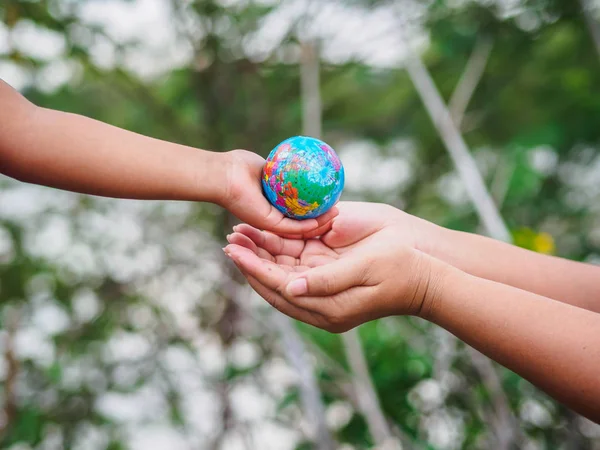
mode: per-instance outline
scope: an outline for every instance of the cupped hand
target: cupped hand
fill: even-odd
[[[315,236],[323,234],[331,228],[332,219],[338,214],[337,208],[334,207],[320,217],[313,219],[297,220],[286,217],[272,205],[268,201],[263,193],[261,184],[262,170],[265,160],[255,153],[244,150],[235,150],[228,153],[226,188],[219,203],[242,221],[260,229],[291,237],[300,237],[310,233]]]
[[[224,250],[245,275],[252,287],[273,306],[289,316],[332,332],[343,332],[369,320],[391,315],[422,315],[435,304],[444,271],[443,264],[415,248],[423,230],[411,229],[402,223],[404,213],[386,205],[359,203],[339,203],[340,215],[333,219],[332,229],[319,239],[294,240],[263,232],[245,224],[237,226],[228,238],[230,243]]]

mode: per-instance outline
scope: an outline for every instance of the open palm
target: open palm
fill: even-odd
[[[339,204],[340,215],[334,219],[332,229],[319,239],[300,240],[283,238],[267,232],[260,231],[248,225],[238,225],[228,239],[230,244],[225,250],[244,274],[253,288],[273,306],[288,315],[303,321],[334,332],[344,331],[365,321],[396,313],[413,313],[420,308],[418,295],[419,287],[418,278],[413,274],[422,259],[421,253],[399,238],[404,230],[399,230],[394,208],[384,205],[358,204]]]

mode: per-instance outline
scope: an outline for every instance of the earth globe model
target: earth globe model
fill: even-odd
[[[324,214],[338,202],[344,186],[344,169],[340,159],[332,148],[327,144],[319,139],[302,136],[297,136],[285,140],[276,146],[269,155],[263,168],[262,181],[263,190],[270,203],[287,217],[300,220],[314,218]]]

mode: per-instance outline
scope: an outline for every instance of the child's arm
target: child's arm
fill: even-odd
[[[475,277],[453,269],[443,283],[439,299],[425,318],[439,325],[496,361],[519,374],[577,412],[600,424],[600,314],[559,302],[509,286]]]
[[[341,242],[346,245],[356,236],[360,239],[359,231],[366,217],[386,218],[387,222],[396,224],[403,229],[398,235],[405,244],[452,265],[463,271],[475,276],[506,284],[566,303],[594,311],[600,313],[600,267],[540,254],[482,236],[446,229],[396,209],[388,205],[356,202],[339,202],[338,207],[340,214],[335,221],[346,224],[348,239],[344,238]],[[329,241],[333,235],[340,235],[334,232],[329,234]],[[312,237],[311,232],[304,237]]]
[[[206,151],[153,139],[84,117],[37,107],[0,80],[0,173],[23,181],[76,192],[119,198],[205,201],[220,204],[244,221],[249,221],[258,227],[284,233],[296,233],[311,230],[328,222],[335,213],[335,209],[317,220],[296,221],[286,218],[267,202],[261,192],[260,179],[263,160],[260,156],[242,150],[220,153]]]
[[[596,312],[600,312],[600,267],[540,254],[482,236],[439,228],[435,243],[428,247],[431,255],[475,276],[509,285]]]
[[[496,282],[474,277],[403,243],[407,227],[396,225],[382,214],[361,215],[360,222],[350,219],[342,206],[330,232],[322,240],[291,241],[242,225],[229,238],[230,243],[225,250],[242,271],[254,289],[277,309],[297,319],[333,332],[342,332],[373,319],[394,315],[415,315],[438,324],[469,344],[510,369],[518,373],[576,411],[600,423],[600,314],[560,302]],[[360,236],[358,240],[351,240],[353,236]]]
[[[213,153],[156,140],[130,132],[81,116],[36,107],[4,83],[0,83],[0,168],[2,173],[22,181],[78,192],[112,197],[146,199],[175,199],[217,202],[221,193],[220,183],[224,180],[227,163],[225,154]]]

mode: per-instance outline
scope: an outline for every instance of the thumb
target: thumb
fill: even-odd
[[[365,281],[369,265],[366,259],[352,258],[338,260],[334,262],[308,270],[289,282],[286,287],[285,291],[288,296],[296,297],[301,296],[329,296],[337,294],[353,287],[363,285]]]

